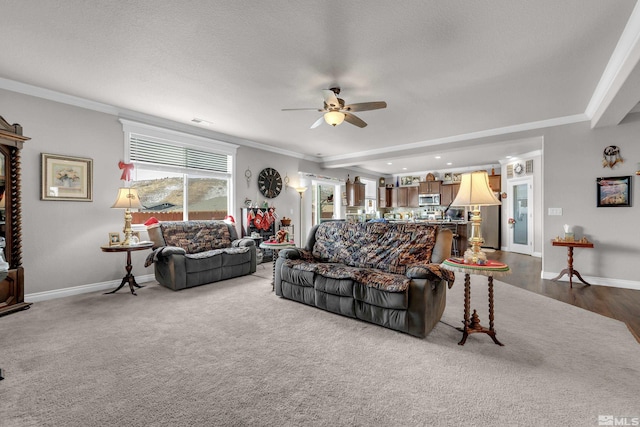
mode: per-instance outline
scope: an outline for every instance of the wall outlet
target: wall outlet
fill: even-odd
[[[563,215],[562,208],[548,208],[548,215],[551,216],[561,216]]]

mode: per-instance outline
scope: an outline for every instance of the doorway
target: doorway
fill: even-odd
[[[533,215],[534,211],[533,188],[533,177],[513,179],[508,181],[509,194],[508,195],[508,213],[510,218],[508,231],[509,247],[510,251],[528,255],[532,255],[533,251],[533,247],[534,233],[533,229],[534,221]]]
[[[341,217],[341,202],[340,204],[341,185],[333,182],[325,182],[314,180],[312,184],[312,226],[319,224],[323,222]]]

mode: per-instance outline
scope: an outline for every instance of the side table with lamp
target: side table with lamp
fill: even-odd
[[[143,207],[138,196],[137,190],[129,187],[119,188],[118,196],[112,208],[116,208],[125,209],[124,241],[117,245],[105,245],[100,247],[103,252],[126,252],[126,267],[125,265],[126,274],[123,278],[120,285],[116,289],[104,294],[112,294],[121,289],[124,285],[128,283],[132,294],[137,295],[134,289],[144,287],[137,284],[134,275],[130,273],[132,272],[131,252],[149,249],[153,246],[153,242],[138,242],[136,237],[132,237],[131,221],[132,221],[131,209],[139,209]]]
[[[501,342],[497,340],[494,324],[493,277],[510,274],[510,269],[508,265],[494,261],[488,261],[485,254],[481,250],[481,246],[484,242],[481,233],[481,215],[480,206],[500,205],[501,203],[495,196],[489,185],[488,175],[486,171],[479,171],[463,174],[461,178],[461,184],[455,199],[450,205],[457,206],[469,206],[472,214],[471,218],[472,226],[469,240],[470,248],[465,251],[463,258],[451,258],[444,261],[440,266],[444,269],[465,274],[465,294],[463,328],[460,328],[464,335],[458,345],[464,345],[468,336],[474,333],[484,333],[490,336],[495,344],[502,346]],[[488,276],[489,317],[489,329],[481,326],[476,309],[470,314],[470,298],[471,274]]]

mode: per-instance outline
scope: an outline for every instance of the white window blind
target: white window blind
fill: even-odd
[[[183,169],[205,171],[223,173],[230,173],[230,159],[228,155],[187,147],[160,142],[154,138],[143,135],[131,133],[129,141],[129,157],[132,162],[139,162],[144,164],[169,166]]]

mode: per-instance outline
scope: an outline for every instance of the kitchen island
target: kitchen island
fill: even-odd
[[[468,247],[468,225],[471,222],[465,221],[446,221],[440,220],[418,219],[414,220],[392,219],[388,219],[389,222],[401,223],[412,222],[426,223],[432,225],[437,225],[443,228],[450,229],[454,235],[454,240],[458,240],[454,244],[453,248],[457,248],[458,254],[455,256],[462,256]]]

